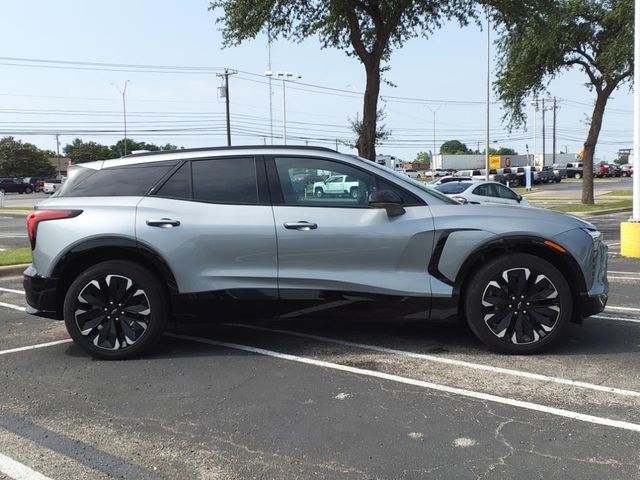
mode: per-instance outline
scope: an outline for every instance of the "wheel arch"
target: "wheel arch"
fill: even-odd
[[[571,288],[573,307],[572,321],[578,323],[582,322],[580,302],[581,295],[587,291],[586,281],[578,263],[567,250],[563,253],[546,244],[543,238],[532,236],[516,236],[514,237],[506,237],[488,242],[474,250],[462,264],[453,283],[453,294],[459,300],[458,304],[463,305],[466,286],[475,273],[487,259],[492,258],[499,254],[516,253],[527,253],[543,259],[547,261],[559,270]]]
[[[62,255],[52,271],[52,277],[58,279],[56,290],[56,309],[61,313],[65,295],[74,279],[85,269],[100,262],[110,260],[126,260],[145,267],[161,280],[166,287],[169,294],[173,295],[178,293],[177,281],[165,259],[149,246],[125,237],[102,237],[95,239],[90,239],[75,245]]]

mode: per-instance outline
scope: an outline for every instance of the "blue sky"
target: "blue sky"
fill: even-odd
[[[269,144],[269,89],[264,75],[268,60],[266,39],[261,37],[234,48],[222,49],[219,28],[215,23],[216,13],[208,12],[208,1],[92,0],[3,0],[2,57],[113,64],[233,68],[244,72],[230,78],[230,90],[233,144]],[[126,97],[129,138],[162,144],[168,142],[187,147],[225,145],[224,102],[216,96],[220,81],[213,71],[184,73],[82,69],[87,67],[51,64],[46,68],[32,66],[40,63],[0,59],[0,136],[15,132],[14,136],[44,148],[55,149],[54,133],[59,132],[62,146],[77,137],[110,145],[122,137],[122,98],[112,83],[121,85],[129,79]],[[398,88],[383,86],[381,95],[431,100],[429,103],[388,99],[382,102],[387,115],[385,123],[392,131],[392,145],[378,147],[378,152],[412,160],[417,152],[433,149],[433,110],[437,109],[435,128],[437,145],[448,139],[460,139],[473,148],[484,148],[486,69],[486,34],[474,25],[462,28],[451,22],[428,39],[414,39],[392,55],[390,71],[386,75]],[[357,60],[333,49],[322,50],[316,38],[297,44],[279,41],[272,44],[272,69],[299,73],[303,77],[299,85],[289,84],[286,93],[289,143],[328,145],[352,139],[348,119],[361,115],[361,93],[365,83],[364,69]],[[584,87],[585,75],[571,70],[550,82],[549,93],[558,97],[558,149],[577,152],[585,138],[594,95]],[[627,85],[616,92],[608,105],[596,157],[612,162],[618,149],[632,147],[632,95]],[[500,105],[492,104],[491,146],[509,146],[525,154],[525,143],[533,151],[533,119],[527,130],[509,133],[501,119]],[[282,133],[281,82],[273,82],[274,136]],[[551,152],[551,112],[547,114],[547,153]],[[538,153],[541,153],[540,118],[538,118]],[[307,84],[347,91],[339,92],[313,87]],[[349,147],[339,143],[340,151],[349,151]]]

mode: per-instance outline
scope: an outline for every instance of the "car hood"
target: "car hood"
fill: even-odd
[[[434,217],[435,230],[450,229],[476,229],[498,234],[520,234],[551,237],[576,228],[596,229],[592,224],[577,217],[563,213],[535,207],[519,206],[479,205],[465,204],[467,205],[440,205],[431,207]]]

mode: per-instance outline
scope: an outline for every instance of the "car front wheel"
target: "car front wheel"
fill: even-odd
[[[66,295],[64,303],[64,317],[66,328],[76,344],[95,357],[105,359],[124,359],[141,355],[154,345],[165,328],[168,317],[167,295],[161,283],[151,272],[139,265],[128,261],[114,260],[100,263],[82,272],[71,285]]]
[[[572,315],[572,293],[566,280],[560,272],[547,261],[533,255],[521,253],[505,255],[484,264],[471,279],[465,291],[464,306],[467,321],[471,329],[482,342],[493,349],[504,353],[521,354],[536,353],[545,349],[560,337]]]

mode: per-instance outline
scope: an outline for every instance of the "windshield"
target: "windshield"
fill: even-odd
[[[351,156],[367,164],[392,175],[402,183],[406,183],[418,188],[429,195],[438,199],[445,203],[459,205],[459,203],[451,199],[450,198],[434,189],[427,186],[421,182],[413,179],[405,174],[400,173],[392,169],[369,160],[363,158],[356,155]]]

